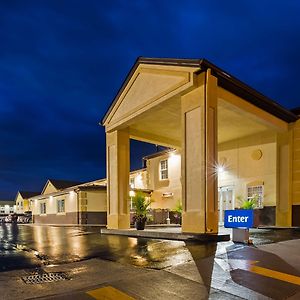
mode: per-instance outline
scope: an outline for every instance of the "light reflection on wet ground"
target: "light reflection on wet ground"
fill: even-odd
[[[266,244],[275,243],[288,240],[296,239],[300,239],[300,229],[275,229],[277,230],[271,229],[250,229],[250,239],[254,240],[253,241],[253,244],[257,246],[260,245]]]
[[[8,224],[2,224],[0,227],[0,271],[35,267],[43,265],[68,263],[98,257],[102,259],[138,266],[156,269],[162,269],[189,261],[209,257],[212,253],[212,244],[196,244],[179,241],[155,240],[139,238],[139,239],[121,236],[107,235],[101,235],[99,227],[70,227],[48,226],[35,226]],[[251,237],[255,245],[281,241],[296,238],[300,238],[300,231],[282,230],[273,230],[251,230]]]
[[[178,241],[154,240],[140,238],[139,239],[120,236],[100,235],[98,227],[66,227],[44,226],[34,226],[7,224],[3,224],[0,228],[0,267],[2,271],[20,268],[31,267],[44,264],[59,264],[83,260],[97,257],[108,260],[145,267],[161,269],[173,265],[192,260],[192,256],[186,247],[184,242]]]

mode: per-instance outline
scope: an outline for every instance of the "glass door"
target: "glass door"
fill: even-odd
[[[220,187],[219,189],[218,198],[218,202],[219,220],[219,225],[224,225],[224,211],[234,209],[234,191],[232,186],[226,186],[224,187]]]

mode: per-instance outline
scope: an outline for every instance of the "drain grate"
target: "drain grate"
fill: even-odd
[[[44,272],[37,272],[33,274],[26,276],[22,277],[22,280],[27,284],[38,284],[54,282],[66,280],[70,279],[69,278],[66,273],[60,272],[48,272],[42,271]]]

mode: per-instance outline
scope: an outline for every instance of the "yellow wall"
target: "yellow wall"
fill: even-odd
[[[63,214],[68,213],[77,212],[78,200],[76,191],[67,191],[66,193],[58,195],[54,195],[47,197],[42,197],[39,199],[33,201],[34,205],[33,206],[33,215],[40,215],[40,203],[46,202],[46,214],[57,214],[57,200],[64,199],[65,201],[65,213],[58,213]],[[96,212],[106,211],[107,207],[107,197],[106,190],[98,190],[93,191],[86,191],[88,192],[80,191],[79,194],[79,211],[83,211]]]
[[[102,191],[98,191],[94,190],[96,191],[80,191],[79,196],[80,207],[80,211],[99,212],[105,212],[107,209],[107,195],[106,190]]]
[[[275,134],[269,133],[265,133],[259,134],[229,142],[219,145],[218,158],[219,164],[224,163],[224,171],[218,174],[218,187],[229,186],[233,186],[236,198],[238,196],[247,197],[247,185],[253,183],[253,185],[260,182],[264,182],[264,197],[263,206],[275,206],[277,197],[277,188],[276,184],[277,180],[277,146]],[[258,151],[261,151],[262,155],[260,159],[257,159]],[[237,207],[241,204],[235,201],[235,207]]]
[[[141,170],[139,171],[135,171],[130,173],[130,183],[132,179],[133,181],[134,179],[134,183],[132,188],[141,189],[148,189],[148,178],[147,171],[145,170]]]
[[[295,205],[300,205],[300,120],[298,120],[298,121],[294,123],[293,130],[292,129],[293,138],[292,159],[292,203]]]
[[[154,203],[150,206],[153,208],[167,208],[172,209],[176,207],[177,201],[181,200],[182,196],[181,179],[181,158],[179,153],[172,155],[166,154],[162,156],[156,157],[148,160],[147,163],[149,189],[154,190],[152,196]],[[166,180],[160,180],[159,173],[159,167],[160,161],[168,158],[168,174],[169,178]],[[172,197],[163,197],[163,193],[167,193],[168,192],[174,193]]]
[[[53,193],[58,191],[52,184],[49,180],[47,184],[47,185],[43,193],[44,195],[47,194]]]
[[[21,195],[20,194],[19,192],[16,199],[16,213],[20,213],[21,214],[27,211],[30,211],[29,203],[28,199],[23,199]]]

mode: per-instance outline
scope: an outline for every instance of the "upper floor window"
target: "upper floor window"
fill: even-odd
[[[130,179],[130,188],[135,188],[135,179],[136,178],[132,177]]]
[[[58,213],[62,213],[65,212],[65,200],[63,199],[59,199],[61,200],[57,200],[57,211]]]
[[[263,203],[264,191],[263,185],[258,185],[254,186],[248,186],[247,189],[247,198],[250,199],[257,198],[257,207],[261,208],[263,207]]]
[[[160,173],[159,171],[160,176],[160,180],[163,180],[168,179],[168,161],[166,158],[165,160],[161,160],[160,163],[159,169]]]

